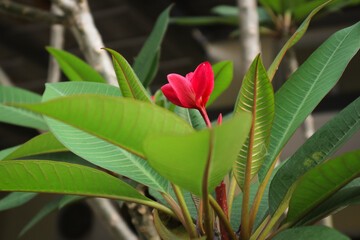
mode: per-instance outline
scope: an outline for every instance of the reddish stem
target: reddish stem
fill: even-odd
[[[228,214],[227,196],[226,194],[226,186],[223,179],[223,181],[215,188],[216,198],[216,200],[219,205],[225,214],[228,219]],[[226,229],[222,222],[220,220],[220,225],[221,239],[224,240],[228,240],[229,238],[228,233],[227,235]]]
[[[202,116],[205,121],[206,124],[208,128],[211,128],[211,123],[206,110],[205,108],[200,108],[198,109]]]

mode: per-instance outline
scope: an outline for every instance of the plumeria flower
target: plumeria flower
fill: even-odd
[[[212,68],[209,62],[204,62],[199,65],[194,72],[189,73],[184,77],[178,74],[169,74],[167,77],[169,83],[163,86],[161,89],[163,93],[170,102],[181,107],[187,108],[204,109],[210,95],[213,90],[214,84],[214,76]]]
[[[161,89],[166,98],[175,105],[186,108],[191,108],[198,109],[203,117],[208,127],[211,127],[211,124],[205,109],[205,107],[211,93],[212,93],[214,86],[214,75],[213,70],[209,62],[204,62],[199,65],[194,72],[190,72],[184,77],[178,74],[169,74],[167,77],[169,83],[163,86]]]

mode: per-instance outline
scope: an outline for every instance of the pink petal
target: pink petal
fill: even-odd
[[[198,100],[202,97],[202,103],[205,105],[208,100],[210,95],[213,90],[214,84],[214,77],[213,70],[209,62],[206,62],[202,63],[197,67],[191,80],[192,85],[196,94],[196,100]]]
[[[188,79],[191,83],[191,79],[193,78],[194,73],[192,72],[191,72],[186,75],[186,79]]]
[[[161,87],[161,89],[166,98],[171,102],[176,105],[183,107],[183,106],[179,100],[175,92],[171,86],[170,84],[165,84],[165,85]]]
[[[221,125],[222,123],[222,114],[220,113],[218,117],[217,124],[217,125]]]
[[[196,108],[195,98],[195,94],[193,89],[189,80],[182,76],[177,74],[169,74],[167,77],[170,84],[172,88],[175,92],[177,97],[183,106],[187,108]]]

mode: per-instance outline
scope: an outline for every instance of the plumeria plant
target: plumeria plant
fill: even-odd
[[[304,34],[313,15],[320,10],[321,6],[313,11],[284,46],[268,70],[263,67],[260,53],[254,60],[243,80],[233,113],[225,117],[219,116],[217,123],[212,123],[208,116],[206,109],[228,86],[232,78],[232,63],[223,62],[212,65],[208,62],[201,63],[196,69],[185,76],[173,73],[168,75],[168,83],[152,97],[147,89],[156,73],[161,41],[169,19],[170,7],[160,15],[152,33],[132,66],[116,51],[105,48],[112,56],[119,87],[107,85],[103,77],[81,60],[66,52],[52,48],[46,48],[57,60],[70,82],[47,84],[43,96],[18,88],[0,86],[0,121],[40,129],[45,132],[25,143],[0,152],[0,190],[14,192],[0,200],[4,209],[14,207],[13,199],[24,199],[16,205],[21,205],[39,193],[65,194],[63,198],[52,204],[54,209],[85,197],[101,197],[137,203],[153,208],[154,222],[158,232],[163,239],[252,239],[320,239],[349,239],[335,230],[324,226],[311,226],[318,220],[348,205],[359,203],[360,149],[334,158],[333,154],[360,128],[360,97],[353,102],[323,126],[290,157],[275,168],[280,152],[293,133],[339,80],[348,63],[360,48],[360,23],[338,31],[320,46],[298,69],[274,95],[271,82],[283,56]],[[141,193],[129,184],[129,179],[133,182],[148,186],[150,195]],[[37,216],[24,230],[22,235],[41,217]],[[241,188],[241,194],[236,194],[236,188]]]

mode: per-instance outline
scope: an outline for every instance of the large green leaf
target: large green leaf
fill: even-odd
[[[6,196],[4,198],[0,199],[0,211],[1,211],[17,207],[22,205],[26,203],[32,199],[37,195],[37,193],[25,192],[14,192],[10,193]]]
[[[164,109],[152,104],[127,98],[109,96],[92,94],[83,94],[63,97],[37,104],[18,104],[16,106],[37,112],[68,124],[100,138],[113,144],[119,146],[132,153],[141,157],[145,157],[141,144],[143,139],[153,133],[161,133],[172,134],[189,133],[193,132],[192,128],[185,121],[174,114]]]
[[[307,226],[305,227],[301,227],[288,229],[283,231],[276,235],[273,239],[276,240],[305,240],[303,239],[310,240],[317,240],[321,239],[332,240],[349,240],[351,239],[336,230],[325,226]]]
[[[298,225],[307,225],[312,224],[320,219],[349,205],[358,204],[360,203],[360,178],[356,178],[351,182],[341,189],[328,199],[315,208],[295,224]]]
[[[115,51],[107,48],[104,48],[112,55],[113,63],[115,71],[118,81],[121,92],[124,97],[128,97],[152,103],[151,97],[150,97],[142,84],[129,64],[124,57]]]
[[[88,196],[109,198],[122,200],[149,203],[153,201],[142,195],[129,185],[114,177],[101,171],[91,168],[79,165],[59,162],[40,160],[13,160],[9,161],[0,161],[0,177],[2,180],[0,183],[0,191],[15,191],[38,192],[65,194]]]
[[[11,103],[36,103],[41,102],[41,96],[26,90],[14,87],[0,85],[0,122],[3,122],[22,126],[40,129],[47,130],[48,128],[44,120],[41,115],[31,112],[27,110],[17,108],[10,106],[5,106],[4,103],[8,104]]]
[[[253,114],[252,123],[252,127],[249,135],[242,147],[239,153],[236,161],[233,167],[233,173],[241,189],[243,189],[245,180],[245,174],[249,166],[250,180],[255,176],[261,167],[266,157],[269,144],[271,128],[274,116],[274,95],[272,86],[262,62],[259,54],[253,62],[244,78],[237,102],[235,112],[245,111]]]
[[[237,154],[248,134],[251,123],[251,114],[244,112],[237,114],[233,119],[211,129],[208,129],[193,133],[183,134],[154,134],[145,139],[143,148],[151,166],[165,178],[185,189],[198,196],[202,196],[202,182],[206,164],[209,159],[210,161],[209,175],[208,182],[208,192],[212,192],[222,179],[229,171],[236,158]]]
[[[153,71],[154,67],[158,64],[160,47],[161,43],[166,31],[169,21],[169,14],[171,10],[172,5],[167,8],[160,14],[150,35],[136,58],[134,63],[133,68],[136,74],[145,87],[149,85],[152,79],[150,75],[154,75]]]
[[[206,124],[203,118],[200,113],[197,109],[190,109],[184,108],[177,106],[176,105],[173,112],[182,118],[191,125],[194,129],[198,130],[206,128]]]
[[[348,63],[358,50],[360,46],[360,22],[350,27],[341,30],[334,34],[324,43],[308,58],[279,90],[275,95],[275,114],[273,126],[271,134],[269,154],[260,172],[260,181],[265,176],[270,166],[286,143],[298,127],[336,83],[342,74]]]
[[[85,62],[79,58],[65,51],[57,49],[50,47],[46,47],[47,51],[53,55],[57,61],[62,70],[69,80],[74,81],[82,81],[93,82],[106,83],[103,77],[90,66]]]
[[[42,154],[47,153],[59,152],[68,151],[68,149],[59,142],[51,132],[47,132],[47,133],[42,134],[35,137],[22,145],[8,155],[1,159],[0,160],[7,160],[34,155]]]
[[[324,3],[316,8],[312,10],[308,17],[306,18],[296,31],[289,39],[285,44],[276,57],[272,63],[268,70],[268,75],[270,79],[271,82],[273,78],[280,63],[288,49],[290,48],[296,43],[300,40],[307,30],[308,27],[313,16],[317,13],[328,4]]]
[[[360,175],[360,149],[340,156],[325,162],[317,166],[308,172],[297,181],[296,186],[290,200],[289,209],[285,223],[286,224],[293,224],[302,217],[304,216],[314,208],[352,180]]]
[[[45,118],[55,136],[69,149],[78,155],[94,164],[119,174],[123,175],[143,184],[161,191],[167,192],[167,181],[163,178],[154,170],[150,166],[147,161],[116,146],[100,138],[86,132],[50,118]],[[74,82],[70,83],[60,83],[47,85],[43,100],[49,100],[61,96],[85,93],[97,93],[112,96],[120,96],[120,92],[118,88],[103,84],[79,82]]]
[[[360,127],[360,97],[325,124],[302,145],[279,170],[271,183],[269,197],[271,214],[274,212],[290,187],[296,180],[312,168],[327,159],[339,149],[351,136],[357,132]]]
[[[214,88],[212,92],[206,105],[207,106],[208,106],[220,95],[228,88],[232,80],[233,76],[233,65],[232,61],[224,61],[216,64],[212,66],[214,74]]]

